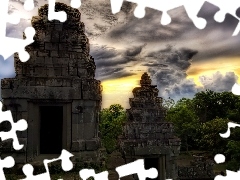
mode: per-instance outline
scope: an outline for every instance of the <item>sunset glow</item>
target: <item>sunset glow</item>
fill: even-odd
[[[238,57],[234,57],[230,58],[226,58],[210,59],[209,61],[199,62],[192,63],[192,64],[188,70],[187,72],[188,76],[187,78],[190,79],[194,79],[194,81],[198,86],[202,86],[202,85],[199,80],[199,77],[202,76],[211,76],[218,71],[222,74],[225,75],[226,72],[233,72],[238,76],[240,76],[240,58]],[[238,82],[240,82],[240,79],[238,79]]]

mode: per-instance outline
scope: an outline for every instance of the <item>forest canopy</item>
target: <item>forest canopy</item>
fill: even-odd
[[[173,123],[175,133],[181,140],[181,151],[198,150],[203,151],[207,151],[212,158],[217,154],[224,154],[226,158],[227,169],[236,171],[239,169],[240,161],[240,128],[231,129],[231,134],[229,138],[223,138],[218,134],[227,132],[227,123],[230,122],[240,123],[240,96],[235,95],[230,92],[216,92],[209,90],[197,92],[192,99],[183,98],[176,102],[170,98],[163,101],[163,105],[167,110],[166,120]],[[109,154],[118,148],[118,136],[122,134],[122,128],[127,119],[126,112],[122,106],[118,104],[114,104],[107,108],[103,109],[100,114],[100,130],[103,143]]]

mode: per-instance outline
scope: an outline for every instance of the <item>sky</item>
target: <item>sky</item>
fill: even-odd
[[[218,10],[217,7],[209,3],[205,3],[198,15],[207,20],[207,25],[205,29],[201,30],[197,29],[187,15],[184,7],[180,7],[168,12],[172,18],[172,23],[164,27],[160,22],[162,13],[158,11],[147,8],[145,17],[141,19],[136,18],[133,13],[136,5],[125,1],[120,12],[114,15],[111,11],[110,0],[82,0],[82,4],[79,9],[82,15],[81,20],[85,25],[85,32],[89,39],[90,43],[90,54],[94,57],[97,68],[96,71],[96,79],[101,80],[103,87],[103,97],[102,108],[108,107],[112,104],[119,103],[125,108],[129,108],[129,99],[132,95],[133,88],[139,86],[139,81],[144,71],[148,73],[152,79],[152,84],[157,85],[159,92],[159,96],[166,98],[170,97],[178,101],[181,97],[192,98],[196,92],[206,89],[210,89],[219,92],[226,91],[230,91],[235,82],[239,82],[240,72],[240,35],[232,37],[232,35],[239,21],[231,15],[227,15],[224,22],[220,23],[216,22],[213,17]],[[17,25],[7,24],[7,36],[21,38],[23,30],[30,25],[30,21],[33,15],[36,16],[39,6],[46,4],[46,0],[35,1],[36,8],[30,12],[25,11],[23,7],[24,0],[10,0],[9,9],[9,13],[17,13],[22,17],[21,22]],[[5,61],[0,59],[0,78],[14,77],[14,69],[13,58],[11,57]],[[63,2],[70,5],[70,0],[60,0],[56,2]]]

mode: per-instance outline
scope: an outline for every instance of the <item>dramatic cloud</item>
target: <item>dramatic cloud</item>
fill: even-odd
[[[116,14],[112,14],[110,0],[82,0],[82,4],[80,8],[81,16],[81,20],[85,25],[85,32],[90,41],[91,49],[90,54],[94,57],[97,68],[96,71],[96,79],[103,80],[116,79],[122,77],[126,77],[137,74],[141,71],[148,71],[154,81],[158,86],[159,90],[161,96],[174,98],[189,97],[195,94],[199,89],[192,79],[187,79],[186,71],[191,67],[191,63],[200,63],[210,61],[219,58],[225,58],[240,57],[240,53],[239,49],[240,43],[239,39],[240,35],[236,37],[231,36],[239,21],[230,15],[227,15],[224,22],[219,23],[214,20],[214,15],[220,9],[206,2],[200,11],[198,16],[207,19],[207,25],[205,29],[201,30],[197,29],[188,17],[184,7],[177,8],[168,12],[172,19],[171,25],[163,26],[160,22],[162,13],[146,7],[146,14],[144,18],[139,19],[134,16],[134,12],[136,4],[125,1],[124,2],[120,12]],[[29,26],[32,16],[36,16],[38,8],[49,2],[46,0],[41,0],[35,1],[36,8],[30,12],[26,12],[22,7],[24,0],[10,0],[9,13],[19,13],[24,19],[17,25],[7,24],[7,36],[22,38],[22,34],[25,28]],[[218,73],[212,77],[202,76],[200,81],[204,87],[219,91],[224,90],[228,90],[236,79],[235,74],[229,73],[225,75]],[[7,77],[14,74],[13,61],[10,57],[10,61],[4,61],[0,60],[0,74],[1,78]],[[70,5],[70,0],[56,0],[59,2],[63,2]]]
[[[136,74],[125,70],[126,67],[130,66],[135,62],[137,61],[136,56],[137,56],[141,53],[142,49],[144,46],[133,47],[128,50],[122,51],[124,50],[118,50],[118,51],[114,48],[103,46],[93,45],[91,48],[91,55],[94,57],[97,69],[96,70],[96,77],[101,80],[111,79],[130,76]]]
[[[209,89],[218,92],[227,91],[231,91],[232,87],[237,81],[238,77],[236,76],[234,72],[228,72],[224,75],[219,72],[217,72],[212,75],[213,76],[203,76],[199,77],[200,81],[204,87],[205,89]]]
[[[185,48],[182,48],[178,50],[176,50],[171,47],[168,47],[164,49],[156,52],[151,52],[146,56],[150,57],[155,58],[155,63],[152,64],[157,64],[158,59],[156,58],[159,57],[164,57],[161,61],[161,63],[163,63],[162,67],[156,66],[155,67],[151,65],[149,67],[149,72],[153,78],[154,82],[157,83],[159,90],[159,95],[165,98],[172,97],[170,98],[177,99],[184,96],[185,97],[189,97],[194,95],[197,91],[197,87],[193,80],[187,80],[186,77],[187,77],[186,70],[190,67],[191,63],[190,62],[193,57],[193,56],[197,54],[197,52],[198,51]],[[146,66],[149,64],[145,64]]]

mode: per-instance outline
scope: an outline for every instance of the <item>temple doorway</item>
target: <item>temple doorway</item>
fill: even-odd
[[[166,178],[166,165],[165,156],[160,156],[162,157],[154,158],[147,158],[143,159],[145,160],[145,169],[156,168],[158,171],[158,177],[153,180],[165,180]],[[146,178],[146,180],[151,180],[150,178]]]
[[[145,158],[145,169],[156,168],[158,171],[159,167],[159,159],[157,158]],[[160,178],[158,177],[154,179],[153,180],[157,180]],[[151,180],[150,178],[146,178],[146,180]],[[159,174],[158,175],[159,177]]]
[[[40,106],[40,154],[60,154],[62,150],[62,146],[63,128],[63,106]]]

